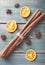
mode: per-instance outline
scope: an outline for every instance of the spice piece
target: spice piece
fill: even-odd
[[[3,33],[1,36],[2,40],[6,40],[6,37]]]
[[[36,34],[36,38],[40,39],[41,37],[41,33],[40,32],[36,32],[35,36]]]
[[[19,8],[20,4],[19,6],[19,3],[16,3],[15,6],[17,8]]]
[[[9,9],[7,9],[6,13],[8,14],[12,14],[12,11]]]
[[[29,7],[25,6],[23,7],[22,7],[20,11],[20,15],[23,17],[28,17],[30,15],[30,11]]]
[[[24,40],[27,45],[29,45],[31,44],[31,40],[29,38],[27,38],[25,39]]]

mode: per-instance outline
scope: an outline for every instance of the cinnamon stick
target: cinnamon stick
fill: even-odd
[[[7,46],[4,50],[3,55],[2,53],[2,57],[7,57],[8,55],[8,53],[9,55],[11,51],[12,52],[17,45],[20,40],[21,40],[20,37],[16,36],[14,39],[13,44],[12,41],[9,45],[9,48],[7,44]],[[22,35],[26,32],[22,31],[24,32]],[[27,29],[28,30],[26,27],[25,31]],[[24,35],[25,36],[27,33]],[[37,15],[36,16],[37,18]],[[32,28],[32,27],[31,26],[31,28]],[[29,28],[29,30],[30,30],[30,29]],[[11,43],[12,43],[12,44],[11,45]],[[6,55],[6,53],[7,53],[7,54]]]
[[[15,36],[9,43],[1,52],[2,52],[1,58],[2,56],[6,56],[5,55],[8,51],[9,49],[16,40],[18,37],[19,36]]]
[[[38,8],[29,20],[24,27],[20,32],[20,34],[24,31],[28,24],[31,23],[35,18],[36,20],[36,16],[37,18],[40,14],[41,13],[39,9]],[[2,54],[3,56],[7,53],[9,48],[12,46],[15,41],[17,38],[18,40],[18,36],[17,36],[13,38],[6,47],[2,52],[4,52]],[[15,38],[16,38],[16,39],[15,39]]]
[[[20,32],[20,34],[24,31],[26,27],[34,21],[41,13],[39,9],[38,8],[35,12],[27,22],[24,26]]]
[[[31,28],[32,30],[32,26],[33,27],[44,17],[44,13],[42,14],[32,23],[31,22],[31,26],[30,24],[22,34],[22,36],[24,36],[28,33]],[[20,41],[21,40],[19,36],[18,40],[16,40],[16,41],[10,48],[8,52],[5,57],[7,57],[14,49]],[[27,31],[28,31],[28,32],[27,33]],[[26,34],[25,35],[25,33],[26,33]]]
[[[32,24],[31,22],[31,26],[30,24],[21,35],[24,36],[30,31],[27,30],[31,30],[33,26],[34,27],[45,15],[45,13],[42,13]],[[26,33],[25,34],[25,32],[26,32]]]

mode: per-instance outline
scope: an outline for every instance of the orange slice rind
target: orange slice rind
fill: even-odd
[[[9,32],[13,32],[17,29],[17,25],[15,20],[9,20],[6,25],[6,30]]]
[[[23,7],[22,7],[20,11],[20,15],[23,17],[28,17],[30,15],[30,11],[29,7],[25,6]]]
[[[29,50],[27,50],[25,54],[25,58],[30,61],[32,61],[36,59],[36,54],[35,50],[31,49]]]

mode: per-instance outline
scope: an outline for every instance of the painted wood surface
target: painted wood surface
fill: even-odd
[[[20,13],[20,8],[26,5],[27,6],[30,8],[31,8],[31,16],[33,12],[34,13],[35,10],[38,9],[39,9],[43,12],[45,12],[45,0],[17,0],[19,1],[15,0],[0,0],[0,35],[3,34],[5,34],[7,38],[6,41],[3,41],[0,36],[0,52],[9,42],[16,34],[17,33],[22,29],[23,25],[25,25],[25,21],[26,23],[29,18],[22,18],[19,13]],[[22,42],[13,52],[7,59],[0,58],[0,65],[45,65],[45,18],[39,22],[38,25],[35,26],[29,33],[26,37],[29,36],[29,37],[31,41],[31,45],[28,46],[28,44],[27,46],[23,40]],[[8,20],[11,20],[9,19],[13,19],[17,21],[18,25],[18,29],[13,33],[11,33],[7,32],[7,29],[6,31],[5,26]],[[35,61],[31,62],[25,59],[25,54],[26,50],[29,50],[27,49],[32,49],[36,50],[37,54],[37,59]],[[38,40],[35,35],[35,31],[40,31],[42,35],[42,38]],[[6,14],[6,10],[8,9],[11,9],[13,13],[11,16]],[[14,4],[18,2],[20,5],[20,7],[18,9],[14,7]]]
[[[30,33],[29,36],[32,42],[30,46],[26,45],[24,41],[14,50],[16,51],[12,51],[14,52],[7,58],[9,59],[6,59],[0,58],[0,65],[2,60],[2,65],[4,64],[5,65],[7,64],[8,65],[14,64],[12,65],[18,64],[19,65],[19,64],[23,65],[21,64],[26,65],[24,64],[34,65],[32,64],[38,65],[39,63],[43,64],[41,63],[45,64],[45,24],[38,24],[35,28],[31,30],[32,31],[28,33]],[[0,24],[0,32],[1,30],[0,35],[3,34],[5,34],[7,37],[6,41],[3,41],[0,37],[0,50],[2,50],[8,43],[16,34],[16,33],[20,31],[19,30],[21,30],[24,24],[18,24],[18,28],[19,27],[17,31],[16,29],[16,32],[12,33],[7,32],[5,28],[5,25],[7,24]],[[25,59],[25,54],[26,50],[29,50],[27,49],[32,49],[36,50],[37,54],[37,59],[33,62],[31,62]],[[42,36],[42,38],[38,40],[39,39],[36,39],[35,35],[35,31],[37,31],[37,30],[41,32]]]
[[[43,12],[45,12],[45,0],[17,0],[19,1],[15,0],[0,0],[0,23],[6,23],[8,20],[13,19],[17,21],[17,23],[24,23],[30,18],[26,18],[26,19],[21,17],[20,15],[20,11],[21,7],[26,6],[28,6],[31,10],[31,16],[33,12],[34,13],[35,10],[38,9],[39,9]],[[7,9],[11,9],[13,13],[12,15],[7,15],[6,12]],[[14,6],[16,2],[17,4],[17,1],[20,5],[20,7],[19,8],[15,8],[15,6]]]
[[[43,50],[45,53],[45,24],[40,24],[36,26],[34,26],[36,27],[32,29],[29,33],[30,34],[26,36],[29,36],[32,42],[32,45],[29,46],[24,43],[24,40],[20,46],[19,44],[19,48],[23,50],[21,51],[26,51],[27,49],[32,48],[38,51],[41,50],[39,51]],[[18,29],[13,33],[11,33],[7,32],[6,28],[5,27],[6,24],[0,24],[0,32],[1,30],[0,35],[3,34],[5,34],[7,37],[6,41],[3,41],[0,37],[0,49],[1,51],[2,47],[6,47],[4,46],[8,44],[8,43],[16,34],[17,32],[18,34],[19,30],[21,30],[24,24],[20,25],[22,24],[18,24]],[[41,39],[37,39],[35,35],[36,30],[37,31],[40,31],[42,35],[42,38]]]

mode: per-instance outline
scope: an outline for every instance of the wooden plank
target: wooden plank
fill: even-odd
[[[45,12],[45,0],[41,1],[43,0],[34,0],[36,1],[32,0],[22,0],[24,1],[18,0],[19,1],[15,0],[0,0],[0,23],[7,23],[8,20],[12,20],[13,19],[17,21],[17,23],[24,23],[30,18],[22,18],[20,15],[20,11],[21,7],[26,6],[28,6],[31,10],[31,16],[33,12],[34,13],[35,10],[38,9],[39,9],[43,12]],[[6,12],[7,9],[11,9],[13,13],[12,15],[7,15]],[[20,5],[20,7],[18,9],[14,7],[14,6],[17,1]],[[44,22],[42,23],[45,23],[45,19]],[[30,16],[29,15],[29,17],[30,17]]]
[[[14,64],[21,65],[43,65],[41,64],[45,65],[45,54],[39,54],[37,55],[37,59],[35,61],[31,62],[25,59],[25,54],[13,54],[9,57],[7,58],[9,59],[6,59],[0,58],[0,64],[3,65],[16,65]],[[2,61],[3,61],[3,62],[2,63]]]
[[[21,52],[25,51],[24,52],[28,49],[32,49],[31,48],[36,50],[37,52],[41,51],[42,53],[44,51],[45,53],[45,24],[40,24],[38,25],[34,28],[31,30],[30,35],[28,35],[30,38],[32,43],[30,44],[32,45],[27,46],[29,45],[26,45],[24,41],[16,48],[17,53],[20,49]],[[7,37],[6,41],[3,41],[0,37],[0,50],[2,50],[8,43],[16,34],[18,32],[20,31],[18,30],[22,28],[24,24],[20,25],[22,24],[18,24],[18,28],[19,27],[14,33],[10,33],[6,31],[5,26],[7,24],[0,24],[0,32],[1,30],[0,35],[3,34],[5,34]],[[41,32],[42,36],[42,38],[38,40],[39,39],[36,39],[35,35],[35,31],[37,31],[37,30]]]

